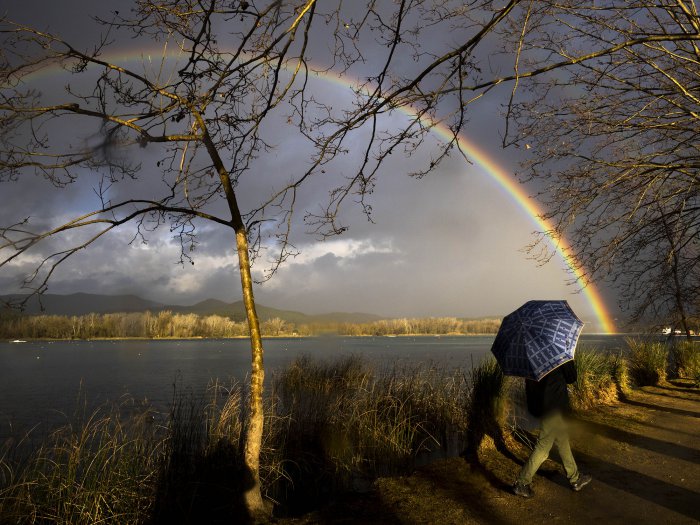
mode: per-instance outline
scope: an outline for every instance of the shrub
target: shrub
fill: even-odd
[[[506,437],[503,432],[508,401],[506,380],[495,358],[489,357],[470,371],[470,394],[467,406],[468,412],[468,429],[466,454],[472,460],[477,459],[478,452],[486,436],[491,437],[496,447],[501,448],[506,446]]]
[[[587,409],[600,404],[607,404],[618,399],[618,389],[627,389],[626,368],[623,362],[619,357],[601,352],[594,349],[586,349],[576,352],[574,360],[577,372],[577,381],[572,385],[571,406],[576,410]]]
[[[638,339],[629,338],[626,340],[630,350],[629,357],[630,375],[634,383],[638,386],[655,385],[666,380],[666,371],[668,356],[668,351],[663,343]]]
[[[689,341],[688,340],[675,342],[670,348],[673,365],[673,373],[675,377],[690,379],[694,381],[696,385],[700,385],[700,350],[693,341]]]

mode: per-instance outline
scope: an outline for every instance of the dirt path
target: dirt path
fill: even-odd
[[[473,466],[458,458],[441,461],[420,469],[411,476],[378,480],[372,493],[338,502],[330,508],[292,523],[435,524],[456,524],[575,523],[700,524],[700,390],[677,380],[673,384],[636,390],[626,401],[588,413],[572,422],[572,445],[580,470],[593,475],[594,481],[578,493],[571,491],[559,463],[547,460],[534,481],[535,498],[527,500],[511,495],[508,489],[519,468],[519,463],[489,448],[483,453],[481,466]],[[513,451],[520,461],[528,455],[525,447],[515,446]]]

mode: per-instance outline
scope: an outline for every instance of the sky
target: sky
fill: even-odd
[[[573,284],[570,270],[559,255],[542,266],[524,251],[541,226],[484,166],[455,154],[427,177],[417,180],[406,175],[421,158],[396,158],[384,168],[371,198],[374,222],[369,222],[356,206],[344,215],[349,229],[342,236],[323,241],[300,230],[293,239],[301,254],[287,261],[273,278],[255,288],[256,300],[263,305],[313,314],[336,311],[372,313],[389,317],[418,317],[439,316],[476,317],[505,315],[530,299],[566,299],[592,332],[600,329],[589,297]],[[132,241],[135,229],[126,226],[77,254],[54,273],[47,292],[64,294],[78,292],[110,294],[133,293],[145,298],[170,304],[191,304],[211,297],[231,303],[241,297],[234,243],[229,230],[212,226],[201,227],[192,264],[178,265],[179,244],[166,227],[149,236],[147,244]],[[0,182],[0,225],[6,225],[31,216],[33,225],[47,225],[95,206],[94,188],[88,182],[57,189],[39,176],[22,176],[18,182]],[[10,18],[61,34],[65,38],[86,41],[95,36],[88,15],[97,9],[87,0],[42,1],[26,0],[9,6]],[[464,134],[470,145],[484,154],[505,173],[514,174],[523,155],[534,153],[500,148],[501,100],[496,97],[470,107],[470,120]],[[303,165],[295,135],[283,130],[273,133],[275,147],[262,162],[262,167],[282,177],[286,166]],[[50,243],[16,263],[0,269],[0,293],[16,293],[18,277],[51,248]],[[306,207],[312,209],[327,196],[327,186],[311,183],[300,198]],[[341,101],[349,95],[347,86],[320,78],[315,89]],[[66,80],[58,73],[35,79],[38,89],[60,91]],[[608,310],[617,316],[616,297],[607,290],[599,289]],[[111,48],[116,52],[134,47],[134,42],[116,40]],[[156,162],[152,152],[144,151],[143,166]],[[90,130],[69,130],[84,141]],[[253,269],[258,276],[264,267],[264,261],[257,261]],[[110,2],[109,8],[126,8],[127,2]],[[430,155],[430,146],[419,155]],[[524,188],[531,195],[536,188]]]

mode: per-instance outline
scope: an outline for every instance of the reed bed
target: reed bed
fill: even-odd
[[[242,501],[238,500],[247,479],[242,460],[242,441],[245,430],[247,394],[244,385],[213,383],[204,397],[176,389],[170,413],[156,415],[153,411],[104,407],[57,430],[23,458],[17,454],[18,447],[6,447],[0,455],[0,521],[19,524],[52,523],[66,524],[113,523],[117,524],[209,522],[235,519],[243,514]],[[464,373],[429,366],[380,370],[355,356],[327,363],[302,357],[274,378],[266,403],[266,417],[260,473],[263,493],[285,513],[319,505],[325,498],[368,482],[378,475],[409,471],[419,456],[463,443],[469,390]]]
[[[487,444],[493,444],[499,449],[504,451],[510,438],[509,434],[504,433],[506,416],[510,399],[509,394],[511,382],[504,376],[500,367],[494,358],[490,357],[484,360],[471,370],[468,377],[470,386],[468,402],[468,426],[466,454],[469,459],[477,460],[480,449]]]
[[[282,445],[286,482],[281,484],[281,498],[301,505],[314,503],[338,491],[351,489],[380,475],[407,471],[414,467],[419,455],[445,449],[463,436],[466,429],[466,408],[468,389],[462,373],[428,366],[398,369],[378,370],[356,355],[331,362],[300,358],[275,378],[274,387],[278,417],[287,422],[286,439]]]
[[[153,501],[153,488],[166,447],[164,441],[157,438],[152,415],[149,410],[134,414],[125,422],[120,413],[121,407],[97,410],[82,421],[67,425],[55,431],[28,457],[17,456],[12,449],[6,446],[0,458],[0,522],[19,524],[31,523],[72,524],[118,523],[123,524],[144,523],[150,514]]]

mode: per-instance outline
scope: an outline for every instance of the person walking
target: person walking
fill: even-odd
[[[574,491],[578,491],[591,482],[593,477],[579,472],[570,448],[568,430],[563,415],[569,408],[567,385],[575,382],[577,374],[574,361],[571,360],[549,372],[538,381],[525,379],[527,406],[529,412],[540,420],[540,433],[532,453],[521,469],[513,488],[514,494],[527,498],[533,497],[532,481],[535,474],[543,462],[548,458],[551,449],[555,443],[571,487]]]

